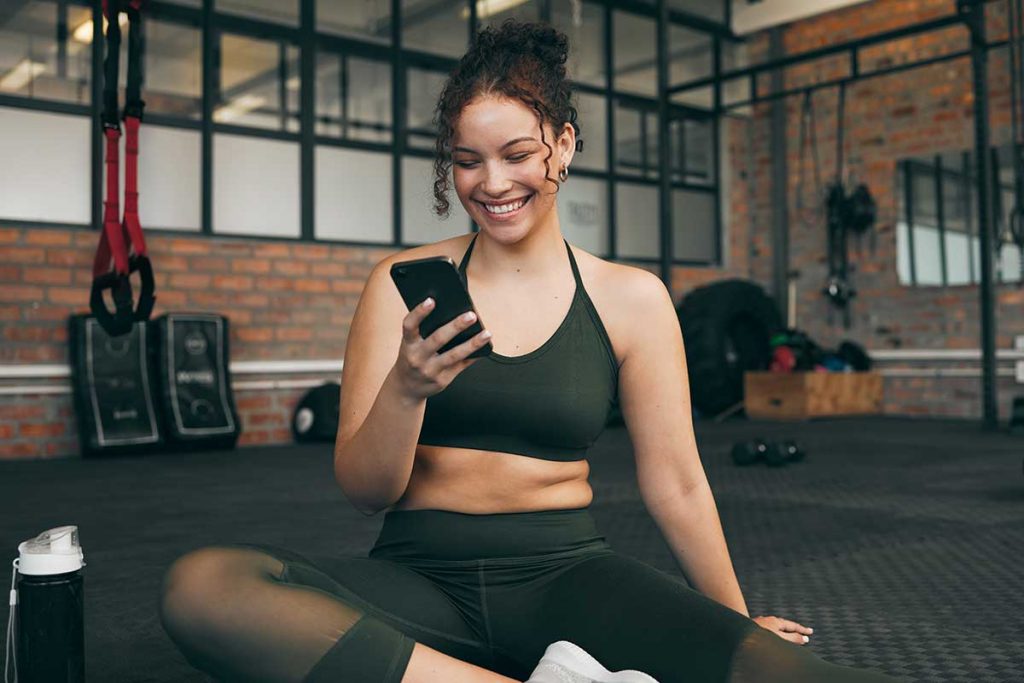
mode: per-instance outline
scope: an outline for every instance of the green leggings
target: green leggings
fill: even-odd
[[[440,510],[393,510],[386,513],[380,534],[368,557],[305,557],[284,549],[259,544],[232,544],[266,553],[284,565],[279,575],[266,577],[266,585],[292,586],[351,611],[348,622],[322,629],[326,644],[294,658],[294,680],[400,683],[416,642],[521,681],[526,680],[549,644],[566,639],[584,648],[610,670],[638,669],[664,683],[822,681],[845,683],[897,680],[884,675],[831,664],[814,655],[808,647],[788,642],[742,615],[690,588],[685,581],[612,550],[598,530],[588,509],[476,515]],[[165,589],[163,614],[165,626],[193,664],[232,679],[232,658],[243,652],[251,664],[266,648],[242,648],[243,636],[232,642],[231,629],[211,626],[225,615],[223,596],[217,614],[196,614],[209,599],[185,599],[184,581],[202,581],[180,566],[167,583],[178,591]],[[285,628],[288,621],[250,616],[233,631]],[[257,581],[251,590],[239,591],[239,613],[256,614],[260,595]],[[312,608],[309,619],[328,619]],[[284,634],[267,642],[287,644]]]

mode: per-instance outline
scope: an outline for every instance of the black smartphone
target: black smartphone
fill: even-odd
[[[445,255],[398,262],[391,265],[390,274],[408,309],[411,310],[429,297],[435,301],[435,307],[420,323],[420,335],[424,339],[442,326],[468,311],[475,311],[468,289],[454,261]],[[477,318],[471,326],[463,330],[437,351],[443,353],[463,343],[484,329],[478,312]],[[489,341],[471,354],[469,358],[488,356],[492,351],[492,345]]]

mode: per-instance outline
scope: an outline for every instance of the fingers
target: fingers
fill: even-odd
[[[403,335],[406,341],[411,343],[420,340],[419,332],[420,324],[433,309],[433,300],[429,298],[421,302],[410,311],[403,320]]]
[[[802,625],[794,621],[784,619],[780,619],[781,628],[786,631],[792,631],[807,635],[813,634],[813,629]]]

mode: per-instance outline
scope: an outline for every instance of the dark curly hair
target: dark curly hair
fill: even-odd
[[[449,75],[434,112],[434,124],[438,131],[434,164],[435,178],[433,188],[436,214],[441,217],[449,216],[449,172],[452,166],[452,141],[455,123],[465,105],[479,95],[498,95],[521,100],[536,111],[541,131],[541,139],[550,152],[545,159],[546,179],[558,185],[549,175],[550,169],[548,162],[554,151],[544,137],[544,123],[551,123],[557,133],[567,121],[572,125],[577,137],[576,150],[582,152],[582,142],[572,92],[567,81],[565,64],[569,49],[567,36],[550,25],[536,22],[525,22],[509,18],[497,28],[488,26],[479,32],[470,48]]]

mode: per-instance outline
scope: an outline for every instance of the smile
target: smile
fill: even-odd
[[[488,205],[481,202],[476,202],[482,206],[488,215],[497,219],[506,220],[511,218],[518,214],[529,202],[535,194],[531,194],[524,199],[522,199],[502,205]]]

